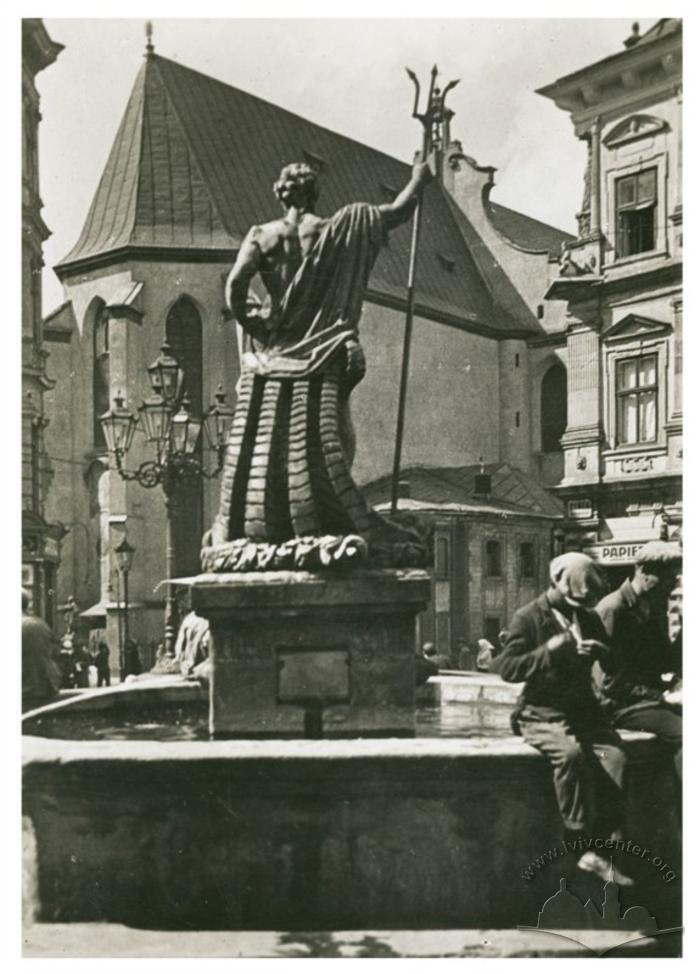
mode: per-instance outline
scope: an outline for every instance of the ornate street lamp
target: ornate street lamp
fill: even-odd
[[[116,456],[123,457],[130,447],[137,424],[137,419],[124,405],[124,400],[120,393],[114,398],[114,405],[112,409],[103,414],[100,418],[108,450]]]
[[[128,578],[136,548],[130,545],[125,535],[120,544],[114,549],[118,565],[123,577],[124,607],[124,620],[120,650],[120,677],[123,682],[127,674],[126,650],[129,642],[129,611]]]
[[[178,410],[172,418],[171,435],[173,451],[190,458],[195,454],[199,440],[202,427],[202,422],[190,415],[190,402],[188,398],[184,397]]]
[[[228,430],[234,414],[234,408],[226,403],[226,398],[222,384],[219,384],[213,402],[205,416],[203,425],[206,438],[211,450],[224,452],[228,436]]]
[[[166,340],[161,347],[161,353],[158,357],[147,369],[154,393],[161,396],[167,403],[172,404],[176,402],[180,395],[184,374],[177,359],[172,356],[170,346]]]
[[[170,581],[175,571],[173,525],[173,512],[177,490],[180,484],[195,484],[201,480],[216,478],[222,469],[229,427],[234,410],[226,404],[226,398],[220,385],[209,409],[201,419],[192,415],[190,402],[182,393],[184,374],[168,343],[164,342],[159,356],[147,369],[153,393],[145,399],[136,416],[126,408],[121,394],[114,399],[114,407],[101,417],[106,443],[121,477],[127,481],[136,481],[147,489],[161,484],[165,496],[166,518],[166,595],[164,641],[165,653],[172,658],[174,653],[176,626],[176,606]],[[155,459],[143,461],[135,471],[126,470],[124,461],[137,427],[141,429],[147,441],[155,449]],[[202,429],[209,447],[216,456],[216,465],[209,470],[199,451]]]

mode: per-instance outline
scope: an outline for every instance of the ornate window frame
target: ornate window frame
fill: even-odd
[[[669,413],[669,389],[668,372],[671,361],[670,337],[672,330],[671,324],[648,318],[632,313],[627,315],[602,336],[604,360],[605,364],[603,377],[605,410],[604,414],[606,438],[609,448],[603,453],[607,459],[617,455],[646,454],[665,451],[667,442],[666,429]],[[657,427],[656,440],[631,444],[620,444],[617,438],[617,394],[616,380],[618,363],[626,359],[639,358],[653,354],[657,355]]]
[[[656,148],[648,153],[641,152],[635,160],[617,165],[611,157],[606,173],[606,226],[605,231],[609,247],[604,258],[606,267],[624,265],[654,258],[666,257],[670,255],[670,244],[668,230],[668,150]],[[617,213],[617,180],[651,169],[656,169],[656,184],[657,200],[655,245],[653,249],[626,256],[620,256],[620,242],[618,238]]]

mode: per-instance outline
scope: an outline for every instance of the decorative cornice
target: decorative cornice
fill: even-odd
[[[599,424],[593,424],[585,426],[579,426],[570,428],[565,431],[560,440],[561,446],[565,449],[578,446],[596,444],[604,442],[604,432]]]
[[[205,249],[197,247],[163,247],[129,245],[91,256],[82,257],[72,261],[64,261],[55,265],[53,269],[61,281],[94,270],[129,260],[136,261],[171,263],[233,263],[236,253],[234,248],[217,248]]]
[[[526,340],[528,347],[534,348],[547,347],[566,347],[567,341],[567,332],[564,330],[562,331],[535,336]]]
[[[604,145],[609,148],[629,143],[642,138],[668,131],[669,127],[668,122],[657,117],[642,113],[635,113],[628,116],[616,125],[602,140]]]
[[[632,264],[626,265],[627,273],[610,277],[610,268],[601,276],[592,274],[575,277],[555,279],[545,294],[545,300],[566,300],[573,305],[598,297],[603,294],[610,295],[635,288],[640,289],[654,285],[670,284],[682,280],[682,261],[670,261],[660,266],[651,269],[636,267]]]
[[[671,323],[633,313],[629,313],[602,333],[602,338],[604,342],[628,341],[633,339],[666,334],[671,330]]]
[[[682,279],[683,264],[680,260],[670,260],[661,265],[650,269],[642,266],[635,268],[634,264],[625,265],[626,270],[630,268],[631,272],[612,277],[610,275],[610,268],[604,273],[604,290],[606,294],[621,290],[627,290],[631,288],[643,288],[653,284],[670,283]]]
[[[604,282],[603,276],[591,273],[581,275],[577,277],[561,277],[552,282],[545,295],[545,300],[564,300],[576,302],[588,299],[601,288]]]
[[[633,74],[641,75],[653,65],[658,65],[659,70],[668,76],[666,83],[673,83],[672,73],[680,73],[680,48],[682,37],[680,29],[619,52],[563,77],[537,90],[539,94],[554,101],[557,106],[576,115],[586,110],[600,105],[609,98],[612,87],[617,81],[622,91],[628,91]]]

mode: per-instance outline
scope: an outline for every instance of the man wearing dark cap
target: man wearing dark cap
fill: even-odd
[[[604,659],[608,652],[604,627],[592,608],[606,589],[603,573],[592,559],[581,553],[571,551],[552,560],[550,567],[551,588],[515,613],[505,638],[504,652],[494,661],[494,669],[508,682],[525,683],[512,719],[514,730],[547,757],[552,767],[555,790],[568,847],[573,851],[586,849],[586,837],[620,838],[623,821],[623,776],[626,761],[621,741],[603,714],[592,688],[591,668],[595,660]],[[610,862],[589,848],[578,860],[578,867],[607,879]],[[632,881],[615,868],[614,878],[618,885],[630,885]]]
[[[612,651],[605,659],[599,660],[594,668],[594,676],[604,711],[609,715],[615,726],[654,733],[673,748],[676,771],[680,780],[682,769],[682,720],[680,712],[681,694],[679,687],[682,665],[679,638],[672,644],[668,634],[668,600],[680,572],[682,554],[679,546],[671,542],[653,541],[643,546],[636,556],[634,575],[602,600],[596,608],[606,630]]]

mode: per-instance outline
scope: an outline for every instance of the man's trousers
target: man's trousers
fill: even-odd
[[[546,756],[552,768],[556,798],[566,832],[573,837],[590,836],[608,837],[620,833],[624,822],[623,779],[626,762],[622,741],[612,728],[602,720],[598,722],[575,724],[562,713],[561,719],[545,720],[539,718],[536,708],[525,706],[517,719],[523,739]]]

